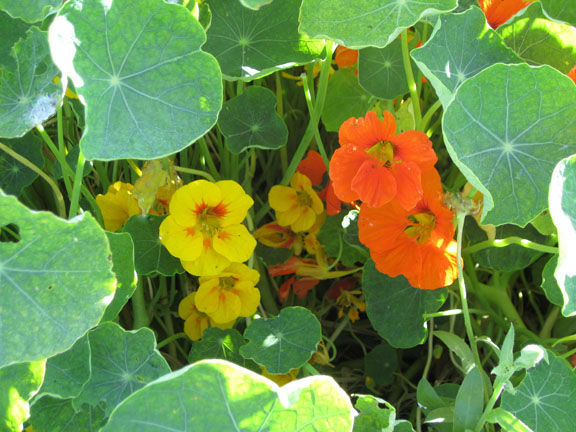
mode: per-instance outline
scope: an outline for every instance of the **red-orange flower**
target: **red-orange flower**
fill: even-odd
[[[319,192],[319,196],[326,204],[326,213],[329,215],[334,215],[338,214],[341,210],[341,202],[335,194],[332,181],[329,181],[325,189]]]
[[[326,167],[323,160],[321,155],[317,152],[313,150],[309,150],[307,156],[298,164],[297,171],[307,176],[310,180],[313,186],[319,186],[322,182],[323,176],[326,171]]]
[[[480,7],[486,16],[487,20],[491,27],[495,29],[507,21],[518,12],[528,6],[533,0],[479,0]]]
[[[395,199],[406,209],[412,208],[422,197],[421,173],[431,169],[438,159],[427,136],[420,131],[410,130],[396,136],[396,122],[391,112],[385,111],[383,122],[378,119],[375,111],[369,111],[364,118],[350,118],[343,123],[339,131],[340,148],[335,151],[330,162],[329,172],[336,196],[342,201],[349,202],[360,200],[373,207],[379,207]]]
[[[404,275],[413,287],[424,289],[436,289],[449,285],[457,278],[456,243],[454,239],[453,212],[442,204],[442,188],[439,175],[434,169],[423,174],[424,195],[422,199],[412,210],[406,210],[395,201],[379,208],[373,208],[365,205],[361,206],[358,225],[360,241],[368,247],[378,270],[392,277]]]
[[[350,49],[344,46],[339,45],[335,51],[335,61],[339,68],[348,67],[354,66],[357,62],[358,58],[358,50]]]
[[[568,73],[567,75],[573,80],[576,85],[576,64]]]

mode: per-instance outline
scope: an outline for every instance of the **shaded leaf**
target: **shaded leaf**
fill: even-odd
[[[242,5],[248,8],[255,10],[257,10],[266,5],[272,2],[274,0],[239,0]]]
[[[33,183],[39,175],[6,153],[0,152],[0,187],[5,193],[19,196],[23,188]],[[44,166],[44,159],[42,155],[42,143],[37,137],[31,134],[28,134],[21,138],[10,140],[2,140],[2,143],[6,145],[19,154],[40,168]]]
[[[269,74],[277,70],[284,69],[297,65],[309,63],[320,57],[323,51],[324,41],[310,39],[298,32],[298,19],[300,0],[280,0],[264,6],[257,11],[246,8],[237,1],[221,0],[208,0],[212,13],[212,22],[207,32],[208,38],[205,49],[217,58],[226,79],[250,81]]]
[[[567,22],[573,25],[576,25],[576,5],[570,0],[541,0],[543,7],[546,12],[546,14],[553,18],[553,19],[560,20]]]
[[[3,67],[7,67],[13,63],[13,59],[10,55],[11,50],[14,45],[20,38],[25,37],[25,34],[29,27],[29,25],[20,20],[12,18],[6,13],[0,10],[0,69]]]
[[[392,278],[379,272],[376,268],[372,260],[368,260],[365,265],[363,275],[362,286],[366,301],[366,312],[375,330],[395,348],[410,348],[423,342],[427,335],[425,314],[437,311],[442,305],[446,298],[446,289],[432,290],[422,290],[413,288],[403,276]]]
[[[86,128],[79,145],[87,159],[112,160],[124,158],[150,159],[162,157],[183,149],[206,132],[215,124],[222,101],[222,84],[218,65],[214,58],[199,49],[205,41],[205,34],[200,24],[185,8],[158,0],[115,0],[111,2],[96,0],[84,0],[80,9],[75,1],[66,3],[50,26],[50,45],[54,60],[63,73],[63,84],[70,78],[86,106]]]
[[[233,153],[238,154],[249,148],[278,149],[286,144],[288,137],[288,129],[282,118],[278,115],[275,109],[276,103],[276,97],[273,92],[263,87],[252,86],[245,89],[242,94],[225,102],[218,120],[218,127],[226,139],[226,146]]]
[[[107,240],[102,229],[89,213],[85,213],[69,221],[64,221],[47,212],[32,212],[15,199],[0,192],[0,226],[14,224],[18,226],[21,239],[16,243],[0,243],[0,341],[0,365],[43,359],[68,349],[84,334],[99,321],[115,290],[115,281],[108,256],[110,252]]]
[[[193,342],[192,347],[188,356],[188,361],[191,363],[206,359],[221,359],[244,366],[244,359],[240,354],[239,350],[246,342],[240,333],[234,329],[228,329],[224,330],[216,327],[210,327],[205,329],[200,340]]]
[[[76,410],[72,403],[72,399],[62,399],[45,396],[35,401],[31,408],[31,416],[30,420],[33,425],[34,432],[71,432],[69,431],[96,432],[106,423],[106,416],[102,407],[98,406],[93,407],[86,404]]]
[[[240,354],[245,357],[253,359],[257,364],[264,366],[269,373],[276,374],[283,374],[300,367],[310,359],[321,339],[321,327],[319,321],[308,309],[296,306],[283,308],[277,317],[256,319],[246,329],[244,336],[249,342],[240,348]]]
[[[364,367],[365,375],[373,379],[377,385],[385,386],[391,384],[395,378],[394,375],[398,367],[398,361],[396,351],[391,346],[386,343],[382,343],[373,348],[364,358]]]
[[[484,396],[482,378],[481,372],[474,366],[466,375],[461,385],[456,398],[455,405],[453,427],[453,432],[464,432],[474,429],[483,412],[483,408]]]
[[[549,66],[533,67],[526,65],[513,65],[495,64],[464,82],[458,89],[453,100],[444,113],[443,128],[445,143],[452,159],[473,186],[484,194],[484,202],[482,220],[484,224],[500,225],[507,223],[524,226],[544,210],[547,206],[547,192],[552,170],[558,161],[576,151],[573,137],[576,133],[576,120],[567,114],[576,108],[576,87],[569,78]]]

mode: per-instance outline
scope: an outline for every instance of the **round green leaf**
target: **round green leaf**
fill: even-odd
[[[222,359],[244,366],[244,359],[239,352],[240,347],[246,343],[241,334],[236,329],[228,329],[224,330],[216,327],[211,327],[203,331],[202,339],[194,342],[188,356],[188,361],[191,363],[206,359]]]
[[[18,362],[39,360],[67,350],[79,338],[99,321],[107,304],[111,301],[115,288],[115,281],[108,258],[110,251],[104,232],[95,220],[87,212],[69,221],[62,220],[47,212],[31,212],[14,197],[6,196],[0,191],[0,226],[16,224],[21,238],[17,243],[0,243],[0,341],[0,366]]]
[[[159,238],[159,227],[164,217],[151,215],[143,216],[139,214],[130,218],[124,226],[123,230],[131,234],[134,245],[134,259],[136,272],[141,275],[147,275],[147,276],[160,274],[166,276],[171,276],[175,274],[184,272],[180,260],[171,255],[162,244]]]
[[[59,398],[67,398],[76,397],[81,391],[83,386],[87,382],[91,374],[90,359],[90,349],[87,334],[77,341],[69,350],[48,359],[46,366],[46,373],[39,394],[49,394]]]
[[[366,302],[366,312],[375,330],[395,348],[410,348],[423,342],[427,336],[425,314],[435,312],[441,307],[446,298],[446,289],[432,290],[422,290],[413,288],[403,276],[392,278],[381,273],[377,270],[372,260],[368,260],[364,267],[362,283]]]
[[[95,406],[102,402],[106,403],[105,410],[106,416],[123,400],[131,394],[157,378],[170,372],[170,368],[156,347],[155,335],[150,328],[143,328],[137,331],[126,331],[116,324],[111,322],[102,324],[88,334],[91,351],[91,376],[76,399],[72,400],[74,407],[78,409],[85,403]]]
[[[205,49],[217,58],[226,79],[250,81],[281,69],[312,62],[323,53],[324,41],[310,39],[298,33],[298,21],[300,0],[278,0],[255,11],[242,6],[238,1],[222,0],[208,0],[212,13],[212,22],[207,32],[208,39]]]
[[[106,232],[111,247],[113,265],[112,270],[116,274],[117,282],[117,288],[112,301],[108,306],[105,311],[102,321],[107,321],[115,319],[134,292],[136,288],[136,278],[134,262],[134,245],[130,234],[126,233],[116,233]]]
[[[55,113],[56,107],[62,94],[62,89],[52,81],[57,74],[57,69],[51,61],[46,33],[41,31],[36,27],[32,27],[27,31],[25,39],[21,39],[12,47],[11,54],[13,58],[8,68],[1,70],[0,79],[0,136],[9,138],[22,136],[31,129],[41,124]]]
[[[66,2],[50,27],[50,47],[54,60],[63,73],[63,83],[71,78],[77,93],[86,104],[86,128],[80,144],[86,159],[111,160],[125,158],[150,159],[162,157],[181,150],[208,131],[215,124],[222,101],[222,88],[221,77],[217,63],[212,56],[200,50],[206,38],[202,27],[186,8],[159,0],[114,0],[103,2],[99,0],[84,0],[79,8],[77,2]]]
[[[401,39],[398,38],[384,48],[380,49],[371,47],[360,50],[358,60],[358,74],[359,84],[366,90],[376,97],[384,99],[393,99],[409,92],[402,56]]]
[[[13,64],[13,60],[10,56],[11,49],[19,39],[25,36],[25,32],[28,30],[29,26],[22,21],[11,17],[0,10],[0,68],[9,66],[9,65]]]
[[[148,385],[128,398],[116,408],[102,432],[149,432],[161,430],[169,430],[186,432],[199,431],[264,431],[275,432],[298,431],[304,432],[325,431],[352,431],[352,409],[349,398],[331,377],[323,376],[313,376],[289,383],[281,388],[271,381],[255,373],[223,360],[211,360],[196,363],[165,376]]]
[[[534,431],[569,431],[576,430],[576,377],[564,359],[549,355],[549,363],[543,360],[535,367],[527,371],[525,379],[516,389],[514,394],[507,392],[503,393],[501,407],[514,415]]]
[[[254,320],[246,329],[244,336],[249,342],[240,348],[240,354],[245,357],[253,359],[256,363],[266,368],[269,373],[276,374],[283,374],[300,367],[310,359],[322,337],[320,324],[318,320],[308,309],[301,307],[287,307],[282,309],[277,317],[266,319],[262,318]]]
[[[282,118],[278,115],[275,109],[276,103],[276,97],[273,92],[266,88],[257,86],[252,86],[245,89],[242,94],[225,102],[218,120],[218,127],[226,139],[226,146],[233,153],[238,154],[249,148],[278,149],[286,144],[288,137],[288,129]]]
[[[415,24],[424,17],[452,10],[457,6],[457,0],[381,0],[377,2],[370,0],[357,0],[353,2],[346,0],[303,0],[301,10],[301,18],[300,31],[307,34],[311,37],[331,39],[344,46],[355,49],[370,46],[383,48],[390,43],[405,29]]]
[[[576,26],[576,6],[572,0],[540,0],[546,12],[546,14],[555,19],[564,21]]]
[[[6,153],[2,152],[0,155],[0,187],[6,194],[19,195],[23,188],[31,184],[39,175]],[[42,143],[37,137],[31,134],[28,134],[21,138],[10,140],[1,140],[4,144],[42,169],[44,163],[44,159],[42,155]]]
[[[576,259],[576,155],[560,161],[555,168],[550,185],[549,198],[550,213],[558,231],[559,253],[558,262],[554,274],[555,278],[562,293],[563,301],[563,315],[568,316],[576,314],[576,276],[574,272],[574,263]]]
[[[34,432],[68,432],[72,431],[93,432],[98,432],[106,421],[106,416],[102,407],[92,407],[88,405],[83,405],[80,409],[76,410],[72,403],[72,399],[63,399],[44,396],[34,402],[31,408],[31,412],[30,421],[33,425]]]
[[[498,32],[508,46],[529,63],[536,65],[547,64],[554,67],[565,74],[576,64],[576,33],[571,25],[556,22],[550,19],[542,12],[541,2],[535,2],[520,14],[498,28]]]
[[[333,132],[337,132],[344,121],[351,117],[359,117],[364,116],[371,106],[373,97],[359,85],[358,77],[351,68],[344,68],[335,72],[329,81],[327,94],[321,118],[327,131]]]
[[[359,242],[358,238],[357,211],[353,210],[346,214],[342,211],[337,215],[328,215],[318,234],[318,239],[322,245],[325,253],[329,256],[339,256],[342,263],[346,266],[352,267],[358,263],[364,263],[369,256],[367,249]]]
[[[378,385],[385,386],[391,384],[395,377],[394,375],[398,367],[398,363],[396,351],[388,343],[381,343],[372,349],[364,358],[364,367],[366,376],[370,377]]]
[[[16,364],[0,368],[0,430],[5,431],[19,431],[22,423],[28,418],[29,410],[28,402],[38,389],[41,386],[45,371],[45,360],[35,362]]]
[[[451,158],[472,185],[484,194],[483,223],[498,225],[508,223],[524,226],[544,210],[547,206],[547,193],[551,174],[557,162],[576,151],[576,123],[569,114],[576,109],[576,87],[569,78],[549,66],[533,67],[524,64],[518,65],[495,64],[464,82],[458,89],[453,100],[444,113],[443,122],[444,139]]]
[[[0,0],[0,10],[3,10],[13,17],[18,18],[31,23],[41,21],[48,15],[53,12],[62,4],[63,0]]]
[[[521,63],[522,61],[513,51],[506,46],[496,32],[487,26],[484,13],[478,7],[473,7],[462,14],[445,14],[440,17],[430,38],[425,45],[412,51],[411,56],[436,90],[438,96],[444,106],[450,102],[457,87],[463,82],[494,63]]]

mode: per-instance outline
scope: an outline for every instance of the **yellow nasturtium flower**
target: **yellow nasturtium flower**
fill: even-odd
[[[289,187],[280,185],[273,186],[270,191],[268,196],[270,205],[275,211],[278,224],[284,226],[289,226],[295,232],[300,232],[309,230],[315,223],[318,216],[322,214],[324,208],[322,202],[312,187],[310,179],[297,171],[292,178]]]
[[[159,230],[161,242],[173,256],[180,258],[184,269],[195,276],[212,276],[218,274],[233,262],[244,262],[252,255],[256,242],[242,222],[253,203],[252,198],[246,194],[240,185],[234,181],[226,180],[214,183],[203,180],[197,180],[182,187],[175,192],[170,202],[170,214],[161,224]]]
[[[133,185],[118,181],[110,185],[106,194],[98,194],[95,199],[98,206],[102,214],[104,223],[105,229],[113,232],[119,230],[130,217],[142,213],[137,200],[132,193]]]
[[[260,291],[255,286],[259,280],[260,276],[258,272],[243,264],[233,263],[217,276],[199,278],[199,288],[195,299],[195,303],[198,310],[205,313],[217,323],[224,323],[238,318],[251,316],[256,312],[260,299]]]
[[[203,331],[210,326],[214,326],[223,329],[230,329],[234,324],[235,320],[221,324],[216,323],[205,314],[201,312],[199,312],[195,305],[195,299],[196,293],[191,293],[180,302],[178,309],[178,313],[181,318],[185,320],[184,327],[184,331],[193,342],[202,338]]]

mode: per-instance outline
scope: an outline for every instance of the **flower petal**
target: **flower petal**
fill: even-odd
[[[379,207],[389,202],[397,196],[397,184],[396,179],[389,169],[378,164],[370,160],[366,160],[359,168],[351,183],[351,188],[363,202],[373,207]]]
[[[361,165],[368,159],[368,155],[362,150],[358,149],[352,145],[347,145],[339,148],[335,151],[331,159],[329,169],[329,174],[333,187],[335,195],[342,201],[347,202],[351,202],[359,199],[358,194],[351,188],[351,184]]]
[[[402,235],[408,223],[408,213],[397,203],[394,201],[380,208],[373,208],[363,204],[360,209],[358,221],[359,235],[360,242],[366,246],[372,251],[381,252],[394,248],[398,240]]]
[[[394,164],[393,169],[397,184],[397,193],[395,199],[404,209],[409,210],[414,208],[423,195],[421,172],[419,166],[413,162],[409,161],[405,161],[401,163]]]
[[[170,213],[181,226],[193,226],[197,224],[197,215],[200,210],[209,207],[216,207],[222,200],[221,190],[213,183],[206,180],[196,180],[178,189],[174,194],[170,202]]]
[[[254,314],[256,311],[260,302],[260,292],[251,282],[247,281],[241,281],[237,282],[232,290],[232,292],[236,294],[240,300],[241,306],[239,316],[244,317],[248,317]]]
[[[232,225],[222,228],[217,235],[213,237],[212,242],[214,250],[232,262],[243,262],[249,259],[253,252],[256,246],[256,241],[252,236],[244,225],[238,224],[236,225]]]
[[[221,226],[225,226],[235,224],[240,224],[245,218],[249,208],[255,203],[250,196],[246,194],[244,190],[237,182],[229,180],[216,182],[216,185],[221,191],[222,200],[220,204],[226,211],[224,215],[220,217],[220,222]]]
[[[286,186],[279,185],[275,185],[269,190],[268,198],[271,208],[278,212],[284,212],[288,210],[296,204],[296,192],[293,188]]]
[[[181,260],[182,265],[186,271],[193,275],[200,276],[211,276],[216,275],[223,271],[230,263],[230,260],[218,253],[211,247],[205,247],[202,254],[197,259],[189,261]]]
[[[197,259],[201,254],[203,250],[203,237],[199,230],[194,227],[186,227],[178,224],[173,216],[169,214],[162,222],[159,228],[159,236],[162,243],[172,255],[183,260],[190,261]]]
[[[400,134],[390,141],[395,145],[395,160],[410,161],[414,162],[420,166],[423,170],[426,169],[432,168],[437,161],[437,156],[433,149],[432,144],[427,135],[422,132],[413,130],[409,130]]]

